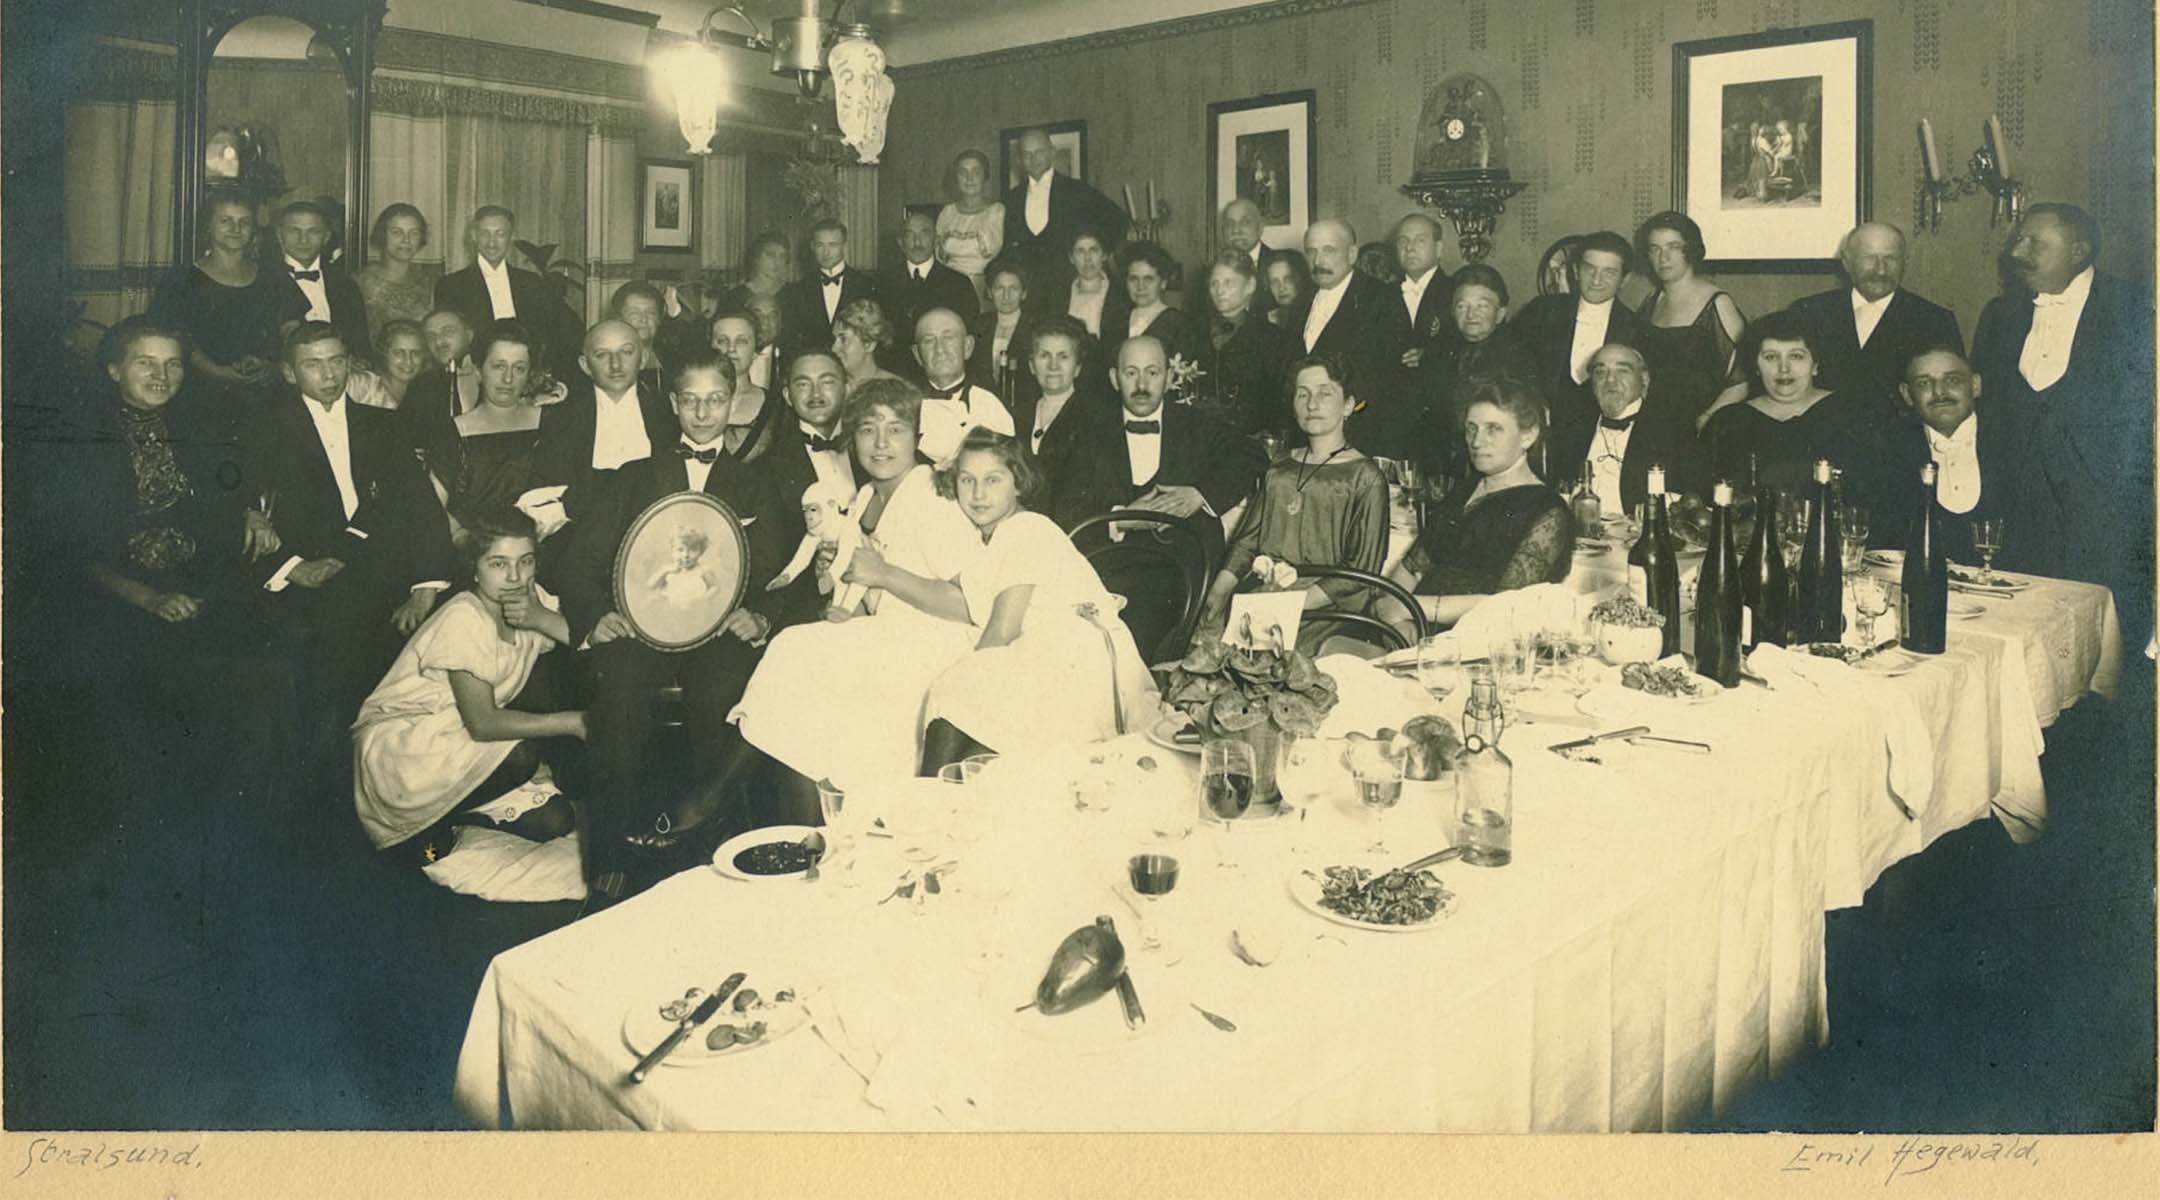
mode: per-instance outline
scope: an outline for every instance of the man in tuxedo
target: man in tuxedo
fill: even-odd
[[[1652,395],[1653,378],[1642,354],[1632,346],[1617,342],[1599,348],[1592,356],[1588,376],[1599,410],[1598,421],[1588,430],[1563,440],[1555,438],[1549,461],[1555,486],[1564,488],[1581,479],[1585,464],[1590,468],[1591,485],[1603,512],[1617,514],[1631,511],[1647,497],[1647,471],[1653,464],[1665,468],[1668,492],[1689,495],[1706,495],[1708,463],[1686,414],[1669,410]]]
[[[1057,173],[1054,168],[1054,154],[1047,131],[1038,128],[1025,131],[1018,140],[1023,179],[1003,196],[1005,219],[1002,253],[1016,256],[1027,269],[1031,296],[1038,309],[1047,312],[1065,296],[1072,277],[1069,256],[1075,234],[1082,229],[1092,230],[1102,238],[1104,254],[1113,254],[1121,247],[1130,217],[1106,196],[1084,182]]]
[[[1404,310],[1409,323],[1409,336],[1400,360],[1406,372],[1417,370],[1426,349],[1452,332],[1452,283],[1440,265],[1442,228],[1439,222],[1423,212],[1406,215],[1396,225],[1392,238],[1403,277],[1399,285]]]
[[[644,350],[643,338],[627,320],[608,319],[595,324],[586,334],[579,359],[584,384],[572,387],[566,399],[543,408],[530,478],[534,487],[565,486],[560,502],[564,519],[574,522],[593,509],[622,466],[651,457],[657,447],[665,447],[678,433],[676,419],[664,395],[640,371]],[[557,545],[568,542],[551,534],[542,559]]]
[[[518,318],[545,346],[537,358],[560,379],[574,378],[576,349],[581,340],[582,322],[566,305],[557,286],[537,273],[510,265],[508,257],[516,241],[515,215],[507,208],[490,204],[477,210],[468,231],[476,257],[468,266],[443,276],[435,285],[435,306],[459,309],[476,334],[498,319]]]
[[[1100,379],[1083,378],[1081,368],[1088,338],[1084,324],[1068,315],[1046,319],[1035,331],[1027,363],[1037,385],[1010,408],[1022,449],[1044,477],[1043,496],[1053,495],[1079,433],[1093,413],[1107,413],[1112,406]]]
[[[1971,533],[1971,520],[2016,514],[2017,450],[2015,429],[2000,420],[1981,421],[1974,409],[1984,383],[1958,345],[1947,343],[1920,348],[1910,359],[1898,391],[1906,409],[1888,432],[1889,507],[1871,523],[1871,546],[1905,549],[1919,501],[1921,467],[1932,461],[1937,467],[1936,502],[1950,517],[1941,523],[1947,554],[1956,562],[1977,563]]]
[[[970,429],[980,425],[1007,436],[1016,436],[1013,416],[996,394],[966,379],[966,365],[976,342],[963,319],[953,310],[935,307],[919,316],[914,329],[914,353],[926,383],[918,421],[920,453],[942,469],[947,465]]]
[[[322,254],[333,233],[324,209],[312,201],[302,200],[286,205],[278,215],[274,228],[282,257],[275,270],[307,307],[303,320],[329,323],[338,330],[352,356],[373,359],[365,301],[357,285],[343,269],[328,262]]]
[[[414,380],[397,412],[408,443],[424,455],[456,446],[455,419],[480,401],[480,375],[468,352],[476,338],[465,314],[458,309],[437,307],[423,319],[422,328],[432,367]]]
[[[1244,255],[1252,263],[1254,278],[1260,282],[1250,306],[1251,314],[1264,320],[1275,306],[1272,294],[1265,284],[1267,270],[1270,264],[1284,256],[1285,252],[1266,246],[1262,240],[1265,224],[1262,212],[1253,201],[1239,197],[1222,207],[1218,220],[1218,241],[1223,249]],[[1200,263],[1188,273],[1188,280],[1206,280],[1212,260]]]
[[[2006,265],[2014,286],[1987,304],[1975,329],[1973,364],[1988,384],[1981,415],[1992,421],[2003,415],[2016,424],[2021,478],[2018,512],[2006,523],[2004,561],[2024,570],[2104,584],[2115,591],[2126,643],[2135,644],[2150,635],[2153,558],[2152,493],[2153,381],[2151,292],[2126,280],[2096,271],[2101,231],[2089,214],[2068,204],[2040,203],[2030,206],[2011,237]]]
[[[980,308],[973,287],[967,277],[935,260],[936,236],[934,218],[924,213],[908,213],[897,239],[903,260],[885,271],[878,283],[878,294],[889,318],[900,328],[913,328],[918,317],[934,308],[946,308],[971,323]]]
[[[270,552],[263,565],[277,564],[262,585],[275,605],[303,628],[313,656],[298,672],[317,731],[349,725],[366,693],[391,663],[403,639],[427,616],[451,577],[452,558],[446,525],[392,411],[355,404],[344,396],[352,362],[342,335],[328,322],[306,321],[285,336],[282,372],[292,390],[271,404],[242,434],[249,492],[262,498],[268,532],[250,542]]]
[[[810,251],[816,269],[812,276],[786,284],[779,292],[788,351],[796,351],[830,344],[833,320],[844,305],[860,298],[879,299],[875,277],[847,264],[849,233],[846,224],[827,218],[814,224],[810,233]]]
[[[734,460],[720,445],[735,393],[734,366],[717,350],[701,349],[673,365],[670,399],[678,430],[650,456],[624,465],[591,511],[572,526],[575,536],[562,581],[561,599],[572,645],[588,644],[593,689],[588,738],[594,761],[587,859],[588,885],[610,900],[621,893],[622,880],[612,877],[624,835],[645,832],[633,813],[645,811],[643,766],[658,690],[666,684],[679,684],[694,773],[694,806],[707,816],[717,809],[727,783],[723,769],[739,759],[740,738],[726,721],[779,618],[779,601],[761,585],[779,571],[803,530],[798,511],[781,497],[763,466]],[[713,638],[690,650],[666,653],[642,642],[615,604],[614,567],[624,536],[640,515],[660,498],[685,491],[702,492],[723,502],[739,520],[748,551],[741,566],[749,586]]]
[[[1590,357],[1601,347],[1612,343],[1640,344],[1643,320],[1617,303],[1616,297],[1630,269],[1633,251],[1625,238],[1608,230],[1585,235],[1570,252],[1569,267],[1573,293],[1537,297],[1509,324],[1514,343],[1535,376],[1527,381],[1537,388],[1549,411],[1549,441],[1585,440],[1600,410],[1587,382]]]
[[[1265,465],[1255,443],[1187,404],[1166,404],[1167,355],[1160,341],[1143,335],[1122,344],[1112,381],[1120,396],[1119,406],[1099,413],[1087,412],[1053,491],[1050,515],[1068,530],[1088,518],[1116,509],[1154,511],[1177,519],[1197,535],[1207,555],[1207,579],[1222,558],[1225,542],[1220,515],[1248,497]],[[1097,563],[1129,602],[1123,616],[1144,653],[1183,651],[1160,645],[1183,611],[1182,586],[1176,572],[1150,554],[1138,553],[1130,559]]]
[[[786,330],[783,310],[776,294],[753,294],[744,298],[742,307],[752,318],[759,349],[749,368],[750,382],[761,388],[784,383],[779,369]]]
[[[1316,289],[1286,319],[1285,328],[1300,337],[1303,354],[1332,354],[1344,363],[1350,375],[1350,391],[1360,404],[1350,424],[1351,443],[1369,455],[1408,458],[1415,440],[1415,411],[1405,388],[1401,362],[1411,336],[1408,315],[1397,293],[1354,268],[1358,245],[1354,229],[1345,221],[1323,218],[1307,228],[1303,243]]]
[[[758,462],[769,474],[782,501],[799,507],[805,491],[819,482],[833,483],[851,498],[857,489],[849,437],[840,424],[847,391],[846,372],[830,349],[802,351],[789,360],[782,372],[787,411],[776,431],[769,453]],[[822,568],[806,571],[778,593],[784,607],[783,624],[818,619],[832,600],[822,588]],[[752,585],[762,587],[766,580],[754,580]]]
[[[1887,223],[1869,222],[1855,227],[1841,242],[1838,257],[1849,286],[1814,294],[1792,304],[1792,310],[1804,316],[1821,346],[1818,377],[1820,386],[1858,400],[1879,436],[1887,436],[1900,422],[1902,408],[1898,399],[1909,360],[1922,346],[1964,347],[1956,317],[1951,311],[1901,287],[1907,259],[1904,232]]]

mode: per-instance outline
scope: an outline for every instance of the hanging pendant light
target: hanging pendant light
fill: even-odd
[[[831,19],[818,14],[818,0],[800,0],[796,15],[774,19],[769,37],[738,3],[716,7],[707,14],[695,41],[669,51],[654,62],[661,91],[676,110],[679,127],[692,154],[709,154],[728,75],[720,47],[731,43],[770,53],[772,74],[792,78],[804,100],[817,100],[828,75],[841,77],[836,89],[843,137],[865,163],[875,163],[881,150],[894,88],[873,25],[837,23],[849,0],[842,0]],[[903,0],[876,0],[865,14],[888,28],[912,18]],[[739,21],[751,31],[728,39],[715,30],[715,21],[726,15]]]

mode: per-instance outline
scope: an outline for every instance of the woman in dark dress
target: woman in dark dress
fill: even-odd
[[[791,249],[786,238],[775,232],[762,232],[752,239],[744,264],[742,281],[722,295],[716,311],[746,308],[752,296],[776,296],[788,281],[791,255]]]
[[[1504,377],[1479,382],[1469,395],[1463,432],[1474,477],[1454,486],[1432,515],[1418,542],[1390,577],[1415,593],[1429,623],[1450,627],[1487,596],[1544,582],[1561,582],[1570,570],[1574,533],[1567,503],[1531,469],[1528,456],[1545,429],[1543,404],[1526,384]],[[1412,624],[1398,603],[1382,602],[1382,616],[1411,636]]]
[[[1165,295],[1170,275],[1176,269],[1174,261],[1159,245],[1148,241],[1129,241],[1118,254],[1114,282],[1122,288],[1128,304],[1121,323],[1113,324],[1106,311],[1101,336],[1107,361],[1115,364],[1119,345],[1133,337],[1148,336],[1160,341],[1169,355],[1183,354],[1190,361],[1196,353],[1194,343],[1201,334],[1196,323],[1182,311],[1166,303]]]
[[[1699,225],[1684,214],[1669,211],[1652,215],[1637,232],[1637,250],[1658,280],[1657,290],[1643,300],[1638,310],[1646,324],[1639,347],[1656,382],[1662,404],[1693,419],[1706,411],[1723,388],[1738,380],[1735,349],[1745,332],[1746,320],[1730,296],[1696,271],[1707,253]]]
[[[1292,335],[1252,313],[1251,306],[1260,283],[1249,255],[1226,249],[1211,261],[1205,282],[1212,311],[1205,334],[1194,338],[1193,354],[1201,372],[1193,389],[1196,403],[1241,432],[1290,434],[1296,426],[1290,406],[1284,401],[1287,369],[1298,350]]]
[[[1826,457],[1844,475],[1843,494],[1862,504],[1880,496],[1879,467],[1859,404],[1816,385],[1820,350],[1807,323],[1790,309],[1762,317],[1749,329],[1747,359],[1754,373],[1752,398],[1718,410],[1705,430],[1714,477],[1745,485],[1752,456],[1759,466],[1764,489],[1798,495],[1810,484],[1813,462]]]
[[[1416,369],[1419,389],[1427,409],[1423,427],[1431,432],[1431,441],[1424,449],[1425,466],[1451,482],[1467,479],[1473,474],[1462,434],[1468,399],[1476,382],[1499,376],[1530,378],[1530,363],[1505,326],[1510,300],[1506,282],[1498,271],[1484,264],[1468,264],[1454,278],[1451,311],[1454,332],[1427,350]]]
[[[208,247],[194,263],[171,274],[155,292],[148,311],[150,316],[185,333],[192,344],[188,366],[198,385],[217,385],[214,393],[244,411],[273,393],[279,384],[280,341],[283,325],[306,315],[305,299],[278,275],[261,269],[256,252],[257,232],[253,206],[247,199],[228,193],[210,198],[203,234]]]
[[[1008,408],[1033,399],[1035,384],[1027,367],[1033,333],[1040,319],[1027,309],[1028,281],[1024,268],[1011,259],[992,263],[983,278],[990,305],[975,317],[971,331],[975,339],[975,351],[968,361],[968,379],[995,392]]]
[[[1082,368],[1089,377],[1102,378],[1116,360],[1104,347],[1113,338],[1121,342],[1126,336],[1130,303],[1128,290],[1122,278],[1114,275],[1103,235],[1087,227],[1076,231],[1068,256],[1074,274],[1068,284],[1042,306],[1046,315],[1063,313],[1081,321],[1092,337],[1090,361]]]
[[[446,494],[444,507],[453,514],[510,508],[530,485],[532,461],[539,434],[540,408],[532,393],[533,355],[531,338],[520,321],[498,321],[474,344],[474,358],[481,372],[480,402],[454,420],[457,436],[454,461],[445,463],[436,478]]]
[[[1308,263],[1301,251],[1287,250],[1276,253],[1267,263],[1260,283],[1268,289],[1272,304],[1267,313],[1268,321],[1279,328],[1283,327],[1290,312],[1296,309],[1314,290]]]

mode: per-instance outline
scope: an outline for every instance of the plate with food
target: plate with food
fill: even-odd
[[[742,983],[724,999],[718,1011],[695,1028],[663,1062],[665,1066],[686,1067],[708,1063],[779,1040],[809,1023],[803,981],[776,970],[746,971]],[[627,1011],[621,1034],[627,1047],[641,1057],[655,1048],[707,999],[714,979],[702,979],[640,999]]]
[[[1075,1053],[1097,1053],[1121,1049],[1174,1019],[1185,1007],[1185,996],[1176,989],[1174,974],[1155,965],[1155,956],[1126,948],[1124,938],[1139,938],[1137,923],[1129,917],[1113,924],[1106,917],[1070,932],[1048,957],[1033,953],[1008,955],[984,976],[981,998],[992,1019],[1032,1039],[1049,1043]],[[1116,981],[1129,974],[1142,1019],[1128,1024]]]
[[[712,859],[714,869],[728,878],[749,882],[798,879],[823,853],[805,845],[805,839],[814,834],[822,838],[823,831],[812,827],[796,825],[779,825],[748,831],[727,840],[715,852]]]
[[[1600,537],[1578,537],[1574,543],[1574,552],[1578,554],[1598,554],[1606,552],[1612,549],[1615,543],[1610,540]]]
[[[1147,734],[1149,741],[1160,747],[1184,753],[1198,755],[1201,751],[1201,740],[1199,731],[1192,726],[1190,719],[1183,714],[1173,712],[1163,717],[1148,729]]]
[[[1296,869],[1288,877],[1288,888],[1296,903],[1331,923],[1375,932],[1404,933],[1433,929],[1458,909],[1459,899],[1430,867],[1409,873],[1396,870],[1402,863],[1367,857],[1329,865]]]
[[[1587,715],[1607,719],[1640,712],[1646,699],[1675,705],[1694,705],[1706,703],[1720,697],[1725,690],[1714,682],[1683,666],[1666,664],[1632,662],[1621,666],[1619,685],[1604,685],[1590,689],[1577,702],[1578,709]]]
[[[1881,568],[1898,568],[1902,566],[1904,555],[1902,550],[1870,550],[1865,553],[1864,560],[1869,565]]]
[[[1954,586],[1979,590],[1983,592],[2020,593],[2032,586],[2030,579],[2016,578],[1999,573],[1987,577],[1978,569],[1952,563],[1949,569],[1950,582]]]

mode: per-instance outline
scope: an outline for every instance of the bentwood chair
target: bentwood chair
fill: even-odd
[[[1106,589],[1126,599],[1121,615],[1146,663],[1153,664],[1182,657],[1192,636],[1216,565],[1205,540],[1184,521],[1161,513],[1135,510],[1116,510],[1080,521],[1067,532],[1070,539],[1096,569]],[[1125,527],[1122,538],[1113,539],[1109,533],[1113,522]]]
[[[1409,612],[1415,640],[1407,640],[1400,631],[1371,613],[1369,600],[1365,610],[1334,607],[1307,611],[1301,620],[1305,628],[1327,625],[1345,626],[1345,635],[1363,640],[1384,642],[1389,650],[1403,649],[1422,642],[1430,633],[1422,608],[1408,590],[1389,578],[1354,568],[1330,565],[1293,564],[1301,582],[1308,583],[1322,579],[1342,580],[1359,585],[1374,594],[1385,595],[1397,601]]]

